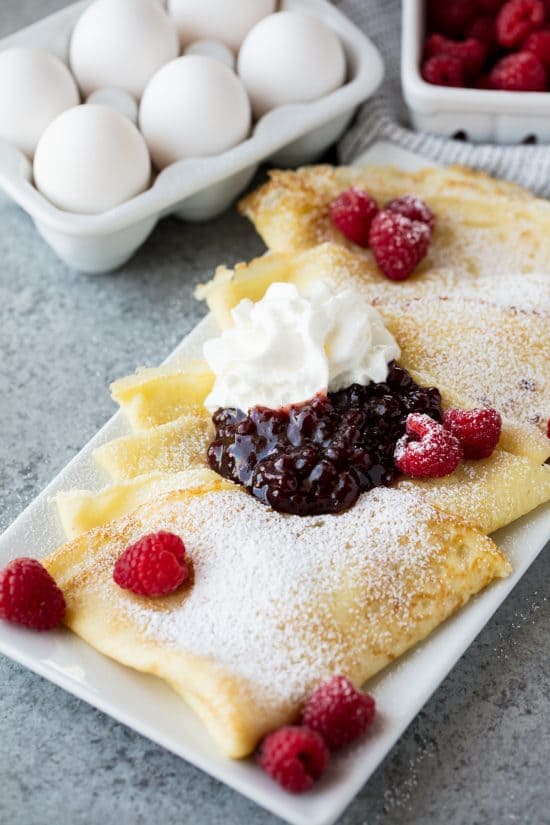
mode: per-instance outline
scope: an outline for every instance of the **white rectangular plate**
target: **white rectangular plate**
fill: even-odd
[[[550,509],[540,509],[495,534],[496,541],[504,548],[514,567],[513,574],[481,594],[416,648],[369,683],[369,690],[375,695],[379,710],[377,727],[363,744],[335,761],[326,777],[308,794],[298,797],[285,794],[249,760],[237,762],[221,757],[192,711],[162,682],[119,665],[100,654],[65,629],[40,635],[0,622],[0,651],[211,774],[294,825],[332,825],[368,778],[540,552],[550,535]],[[96,446],[126,431],[122,415],[117,413],[0,538],[0,567],[18,555],[44,556],[64,540],[50,498],[59,490],[76,486],[97,488],[106,483],[90,456]],[[411,169],[427,164],[424,160],[387,144],[377,144],[360,161],[388,163]],[[203,340],[214,332],[214,322],[209,317],[197,326],[168,359],[168,363],[177,355],[196,356]]]

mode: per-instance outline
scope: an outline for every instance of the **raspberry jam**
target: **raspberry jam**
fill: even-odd
[[[262,407],[253,407],[247,415],[239,409],[220,409],[212,416],[217,435],[208,448],[208,460],[211,467],[222,476],[241,484],[254,496],[277,511],[299,515],[307,515],[339,512],[352,506],[360,494],[377,486],[389,485],[397,475],[393,457],[396,442],[404,434],[407,415],[412,412],[422,412],[441,422],[441,396],[437,389],[419,387],[405,370],[392,361],[386,381],[365,386],[354,384],[338,392],[316,397],[307,402],[275,410]]]

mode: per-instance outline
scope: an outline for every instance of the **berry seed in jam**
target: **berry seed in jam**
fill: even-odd
[[[442,417],[440,392],[436,389],[419,387],[405,370],[392,361],[386,381],[367,385],[353,384],[346,389],[278,410],[254,407],[247,414],[237,409],[220,409],[212,416],[217,435],[208,448],[208,463],[218,474],[241,484],[254,496],[277,511],[299,515],[308,515],[339,512],[352,506],[361,493],[392,482],[398,473],[393,458],[396,442],[404,435],[407,416],[412,412],[426,413],[440,423]]]

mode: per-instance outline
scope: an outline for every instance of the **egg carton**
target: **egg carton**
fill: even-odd
[[[150,189],[115,208],[99,215],[72,214],[57,209],[32,186],[32,166],[15,147],[0,140],[0,189],[30,215],[41,235],[66,264],[84,272],[97,273],[114,270],[123,265],[145,241],[161,218],[171,214],[188,221],[203,221],[223,212],[247,186],[260,164],[265,162],[277,166],[299,166],[314,161],[343,134],[358,105],[374,93],[382,80],[384,68],[380,54],[369,39],[327,0],[282,0],[281,9],[301,11],[318,17],[338,34],[345,50],[349,77],[345,85],[314,102],[281,106],[264,115],[254,126],[251,136],[241,144],[217,156],[185,159],[168,167],[157,176]],[[75,4],[0,41],[0,50],[14,46],[46,47],[67,63],[71,32],[79,16],[88,4],[87,0]]]
[[[408,107],[412,124],[416,129],[448,137],[455,137],[476,142],[507,144],[527,142],[550,143],[550,92],[513,92],[444,87],[426,83],[419,72],[425,34],[425,0],[402,0],[402,37],[401,78],[403,94]]]

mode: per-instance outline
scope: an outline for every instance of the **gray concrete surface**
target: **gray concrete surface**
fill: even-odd
[[[40,239],[28,218],[14,206],[1,202],[0,213],[0,528],[5,528],[113,412],[106,384],[140,364],[160,361],[203,314],[192,296],[193,286],[220,262],[250,257],[263,248],[250,226],[233,212],[202,226],[187,226],[173,220],[163,222],[136,258],[117,275],[88,277],[66,269]],[[548,720],[550,716],[548,643],[550,612],[548,585],[550,562],[547,554],[537,561],[343,816],[342,825],[505,824],[536,825],[550,821]],[[25,825],[138,825],[154,821],[167,825],[275,825],[278,820],[209,777],[44,680],[8,660],[0,658],[0,823]],[[65,4],[63,0],[0,0],[0,37]]]

